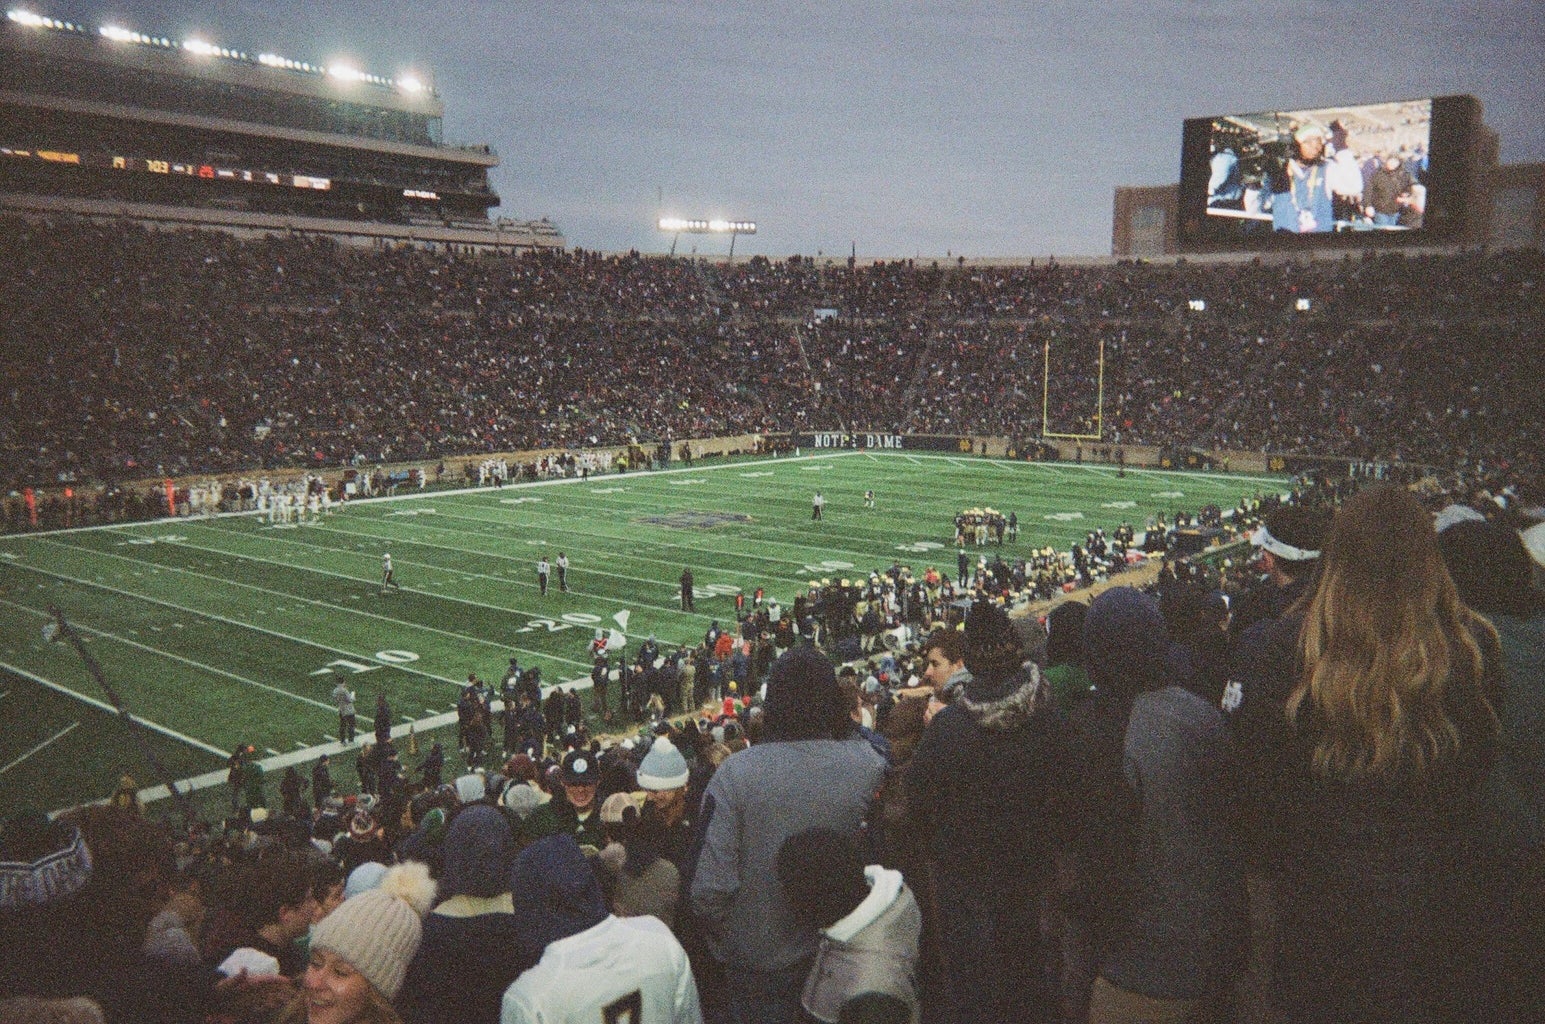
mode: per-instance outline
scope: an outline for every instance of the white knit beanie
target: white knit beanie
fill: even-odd
[[[422,935],[422,918],[432,908],[436,887],[426,865],[408,862],[389,868],[379,886],[349,898],[311,929],[310,949],[332,951],[359,971],[388,1002],[396,998],[408,967],[418,949]]]
[[[660,735],[642,761],[637,776],[638,785],[645,790],[668,790],[686,787],[689,779],[689,769],[685,758],[667,737]]]

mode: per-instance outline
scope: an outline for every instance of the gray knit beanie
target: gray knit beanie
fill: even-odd
[[[418,949],[422,936],[422,919],[433,904],[436,886],[425,864],[407,862],[388,869],[379,886],[348,899],[311,929],[310,949],[332,951],[359,971],[388,1002],[396,998],[408,967]]]
[[[637,784],[644,790],[671,790],[687,786],[689,779],[689,768],[683,755],[667,737],[659,736],[643,760],[637,774]]]

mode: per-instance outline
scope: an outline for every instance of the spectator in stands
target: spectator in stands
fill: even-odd
[[[438,887],[443,900],[425,917],[421,944],[407,971],[398,1007],[407,1024],[497,1024],[502,993],[518,975],[536,961],[517,952],[518,922],[510,890],[510,876],[515,854],[514,837],[503,813],[484,803],[467,806],[450,822],[443,845],[444,871]]]
[[[832,663],[810,645],[798,645],[775,661],[768,684],[763,741],[722,762],[707,788],[700,818],[702,844],[690,887],[691,905],[717,960],[724,966],[731,1018],[740,1024],[789,1021],[798,1013],[800,992],[817,946],[815,935],[795,922],[775,877],[776,853],[789,836],[815,826],[855,835],[884,774],[884,761],[853,729],[847,708],[841,702]]]
[[[1233,981],[1244,960],[1246,933],[1244,877],[1234,833],[1232,782],[1236,775],[1232,746],[1215,700],[1209,701],[1174,678],[1166,652],[1167,628],[1156,601],[1132,588],[1119,586],[1100,595],[1090,604],[1083,630],[1093,694],[1072,709],[1072,792],[1067,823],[1071,887],[1064,897],[1067,919],[1068,1004],[1093,1023],[1144,1020],[1227,1020]]]
[[[1474,520],[1457,522],[1438,533],[1439,546],[1462,600],[1472,609],[1486,616],[1498,632],[1506,681],[1502,697],[1496,708],[1501,727],[1501,748],[1494,785],[1508,829],[1518,832],[1525,854],[1511,882],[1517,895],[1510,903],[1511,919],[1505,924],[1516,938],[1511,949],[1519,959],[1502,965],[1497,975],[1508,987],[1511,1004],[1521,1010],[1539,997],[1534,980],[1541,976],[1540,951],[1545,948],[1545,597],[1533,582],[1534,565],[1518,534],[1496,523]]]
[[[251,948],[275,959],[280,974],[295,979],[304,968],[304,953],[295,942],[308,932],[318,905],[311,891],[310,877],[304,858],[281,848],[268,850],[252,862],[239,865],[225,875],[215,893],[215,907],[204,936],[203,954],[206,965],[218,966],[237,948]]]
[[[434,901],[435,885],[424,865],[408,863],[389,869],[379,886],[346,900],[316,927],[311,935],[309,964],[305,972],[302,991],[277,1019],[276,1024],[400,1024],[403,1020],[392,1007],[422,938],[422,919]]]
[[[175,1002],[180,998],[193,1005],[191,978],[155,964],[140,951],[146,928],[165,894],[163,888],[173,873],[171,842],[159,826],[121,809],[94,808],[54,822],[37,813],[20,813],[7,820],[0,832],[4,885],[0,902],[0,942],[7,952],[0,960],[0,997],[86,997],[114,1020],[180,1020],[184,1011]]]
[[[1049,803],[1058,792],[1064,728],[1037,667],[1024,659],[1023,640],[1000,607],[978,601],[967,614],[963,661],[970,674],[959,697],[934,716],[907,769],[907,804],[929,850],[942,918],[942,943],[952,1001],[963,1020],[1041,1020],[1054,1005],[1045,985],[1040,956],[1039,899],[1052,870]]]
[[[958,630],[945,627],[930,633],[921,650],[925,665],[923,680],[932,690],[925,719],[929,723],[942,708],[955,701],[971,674],[964,663],[964,635]]]
[[[661,855],[664,830],[660,818],[643,806],[642,794],[619,792],[611,795],[602,803],[601,814],[608,843],[598,860],[608,904],[612,912],[622,917],[648,915],[674,928],[681,884],[681,874],[672,862]]]
[[[517,857],[512,876],[513,899],[522,912],[520,951],[541,957],[536,966],[525,972],[503,993],[501,1024],[525,1024],[538,1021],[626,1019],[673,1024],[702,1024],[697,989],[684,951],[664,924],[653,917],[618,917],[607,912],[596,875],[570,835],[552,835],[529,846]]]
[[[1280,874],[1275,1000],[1295,1021],[1454,1021],[1504,1019],[1498,969],[1506,952],[1506,909],[1515,893],[1502,868],[1510,856],[1498,813],[1487,801],[1488,775],[1498,750],[1501,656],[1495,629],[1463,605],[1440,557],[1430,518],[1408,491],[1378,484],[1347,501],[1336,517],[1327,540],[1318,584],[1300,610],[1273,627],[1256,672],[1262,699],[1248,703],[1238,723],[1249,793],[1243,804],[1260,814],[1251,835]]]
[[[536,809],[526,823],[526,834],[537,837],[561,833],[575,836],[580,844],[598,850],[605,845],[596,796],[601,774],[600,759],[595,751],[584,749],[570,751],[564,755],[559,772],[560,786],[552,799]]]

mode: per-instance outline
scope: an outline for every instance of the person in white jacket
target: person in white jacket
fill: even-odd
[[[922,920],[918,903],[899,872],[879,865],[864,866],[853,839],[837,830],[818,828],[796,834],[785,841],[778,855],[777,873],[798,922],[819,931],[819,947],[801,996],[802,1008],[816,1020],[833,1024],[839,1020],[843,1006],[857,996],[881,994],[906,1007],[911,1024],[921,1020],[917,968]]]

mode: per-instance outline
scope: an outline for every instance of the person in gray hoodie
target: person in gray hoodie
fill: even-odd
[[[809,644],[791,649],[773,664],[768,682],[763,741],[725,760],[707,787],[700,816],[700,847],[689,889],[692,907],[715,959],[724,967],[729,1008],[736,1024],[791,1021],[798,1014],[800,993],[818,944],[815,932],[796,923],[774,869],[778,852],[789,837],[810,828],[823,827],[856,836],[885,773],[885,761],[857,732],[840,697],[831,661]]]
[[[1227,994],[1243,965],[1246,937],[1243,867],[1236,839],[1232,787],[1237,775],[1232,743],[1218,707],[1169,676],[1166,627],[1156,600],[1128,586],[1107,591],[1092,602],[1083,627],[1086,663],[1095,694],[1071,712],[1075,737],[1068,832],[1074,882],[1065,902],[1074,935],[1087,940],[1082,960],[1069,975],[1093,986],[1069,992],[1074,1007],[1089,999],[1089,1021],[1099,1024],[1155,1019],[1196,1021],[1227,1018]]]

